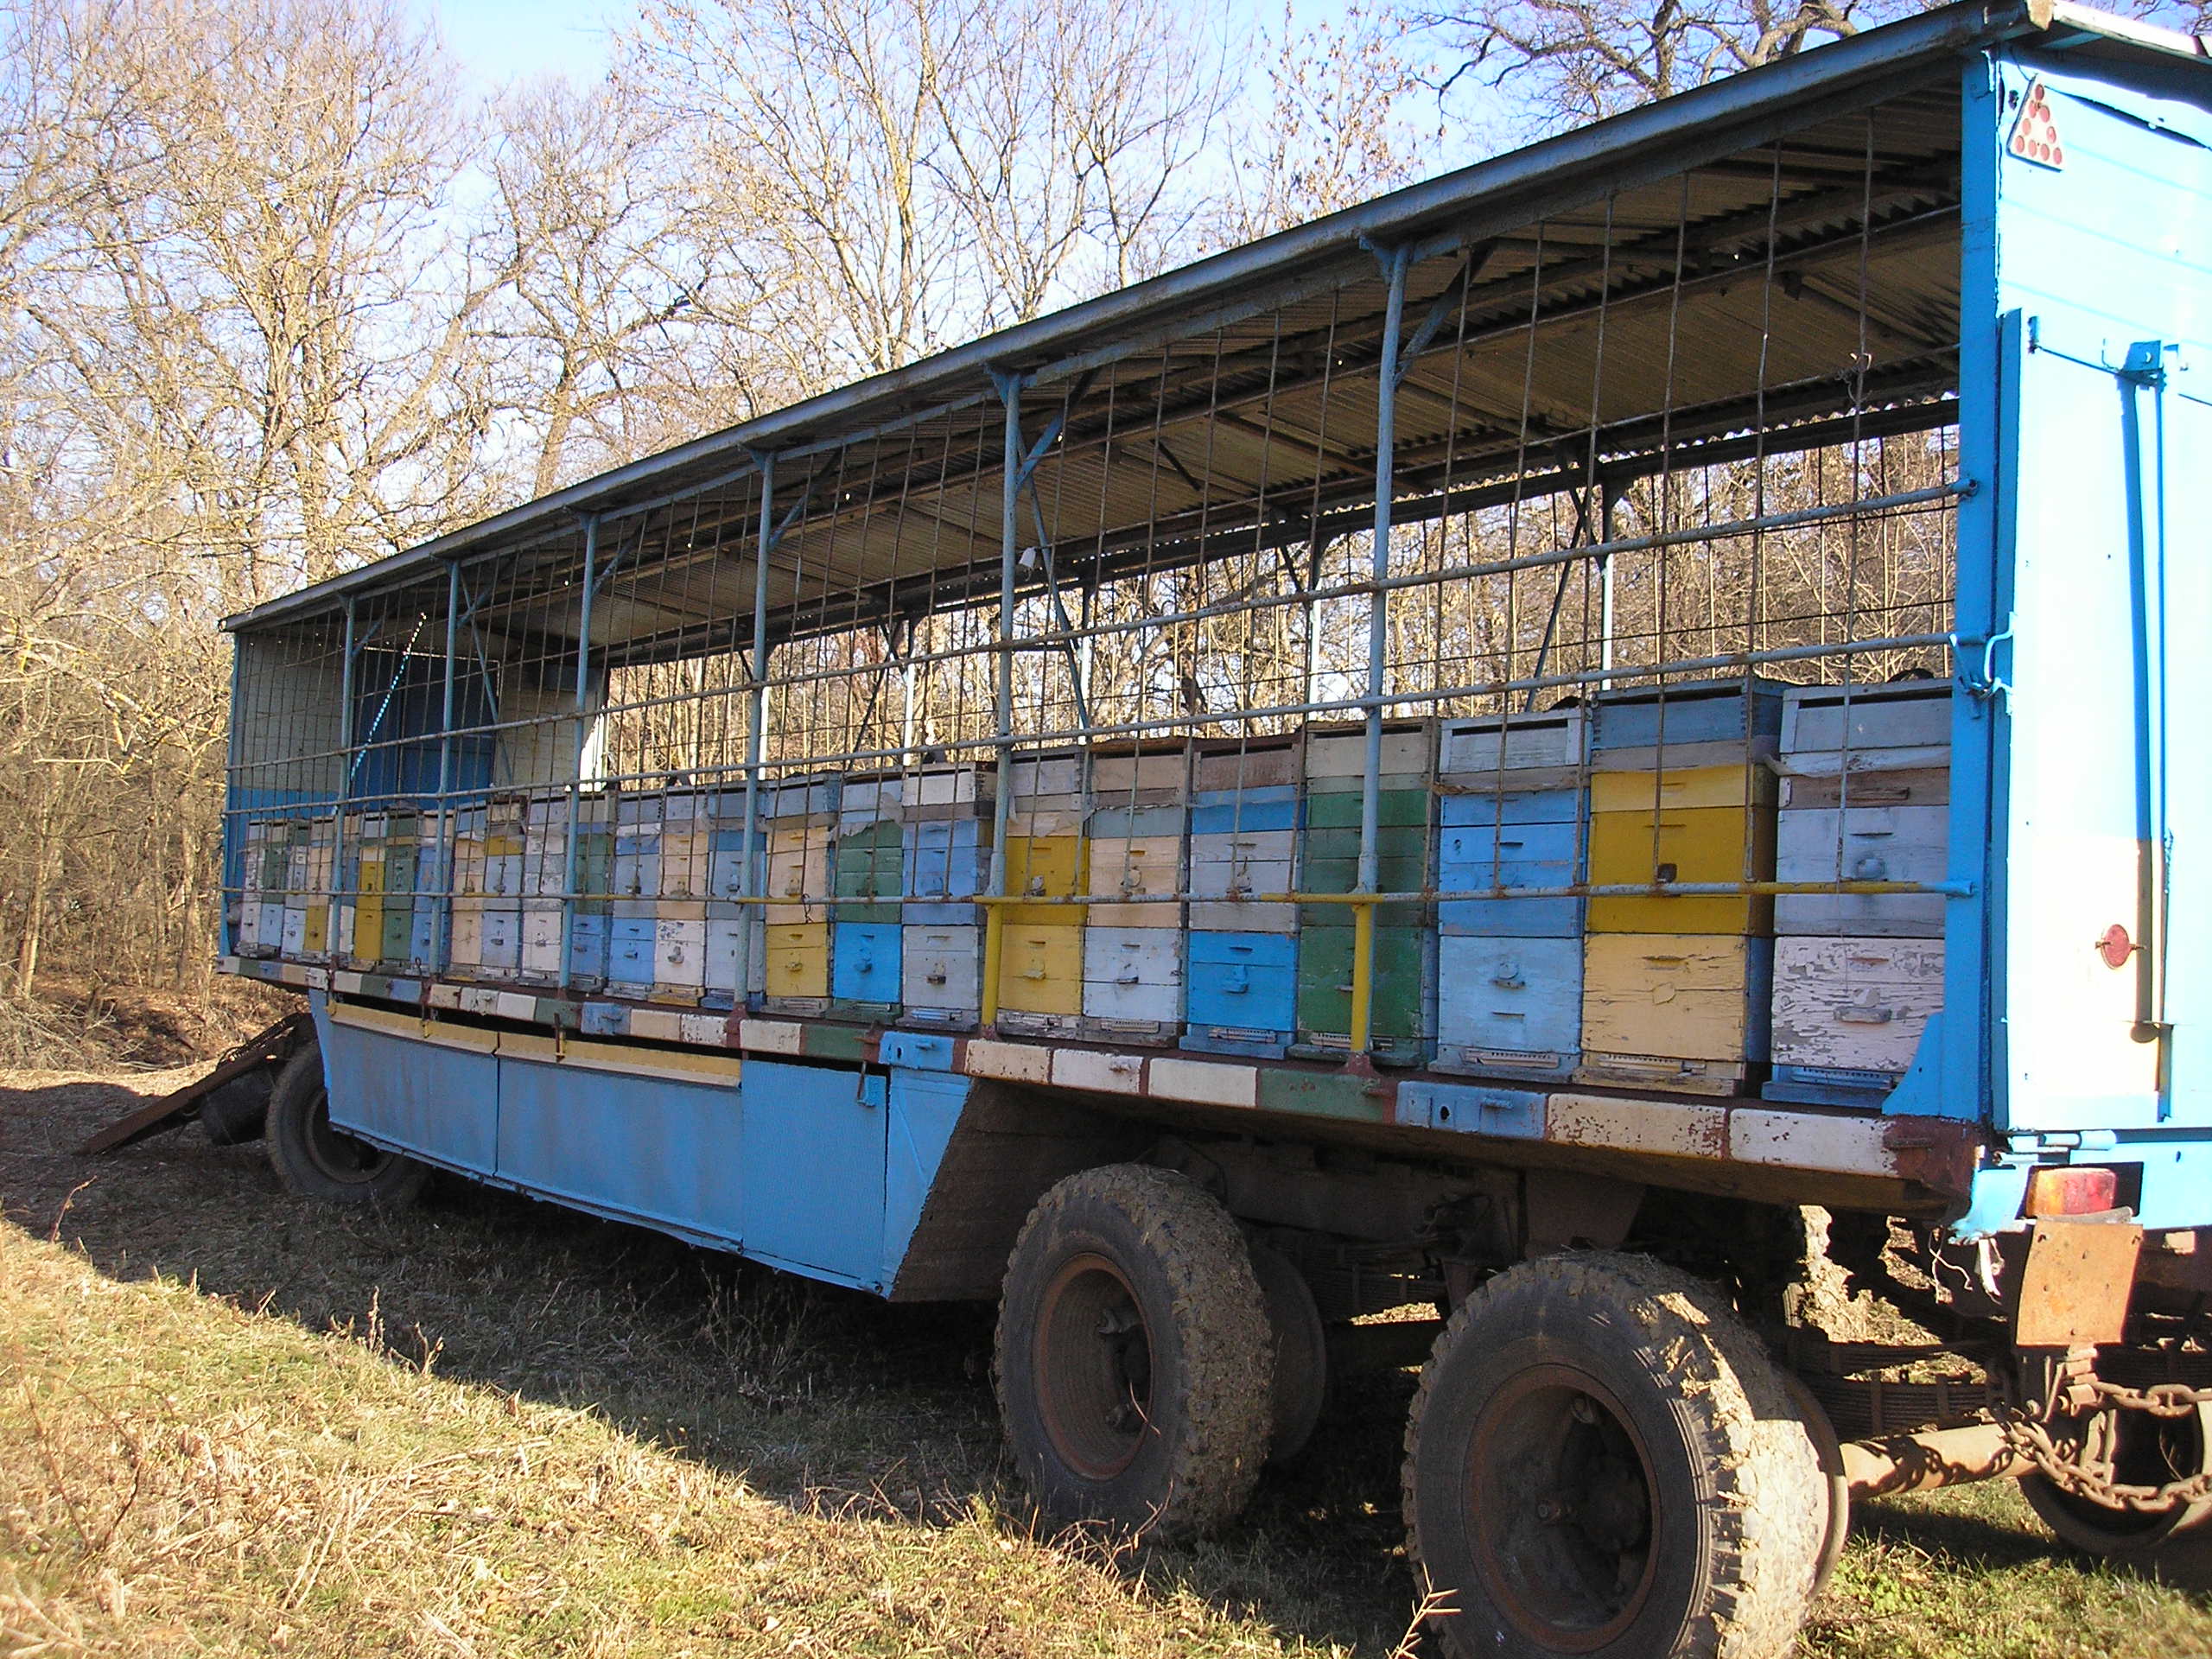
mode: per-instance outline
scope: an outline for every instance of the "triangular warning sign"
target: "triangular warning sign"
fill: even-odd
[[[2031,86],[2024,103],[2012,128],[2007,148],[2013,156],[2037,165],[2056,169],[2063,168],[2064,154],[2044,83],[2038,79]]]

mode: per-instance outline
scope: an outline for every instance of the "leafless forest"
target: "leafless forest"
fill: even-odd
[[[154,989],[191,1004],[208,995],[229,661],[215,619],[621,461],[1374,194],[1504,143],[1649,100],[1897,14],[1897,0],[1510,0],[1347,13],[1307,30],[1210,0],[645,0],[615,27],[604,79],[479,91],[397,0],[20,0],[0,11],[0,1063],[86,1052],[117,998]],[[1177,662],[1096,665],[1103,688],[1233,700],[1353,650],[1353,619],[1287,606],[1274,639],[1183,634]],[[1419,651],[1437,661],[1515,645],[1545,620],[1474,589]],[[1941,548],[1882,549],[1869,602],[1936,603]],[[1669,575],[1675,600],[1729,586],[1725,542]],[[1437,528],[1421,556],[1459,563],[1446,538],[1534,533],[1471,518]],[[1815,537],[1788,550],[1805,594],[1824,594],[1831,554]],[[1726,518],[1730,480],[1706,480],[1700,512]],[[1454,97],[1489,87],[1479,137]],[[1621,630],[1649,627],[1625,572]],[[1938,474],[1934,447],[1879,464]],[[957,685],[930,728],[964,718]]]

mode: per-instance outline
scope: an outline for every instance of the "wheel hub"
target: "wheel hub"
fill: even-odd
[[[1554,1651],[1586,1651],[1604,1646],[1633,1622],[1652,1587],[1660,1521],[1648,1451],[1617,1400],[1595,1379],[1569,1366],[1553,1364],[1521,1372],[1486,1403],[1471,1437],[1465,1491],[1467,1532],[1491,1599],[1526,1635]]]
[[[1149,1429],[1152,1389],[1151,1338],[1134,1290],[1119,1267],[1101,1254],[1084,1253],[1065,1263],[1046,1287],[1036,1330],[1035,1364],[1044,1426],[1060,1459],[1088,1479],[1107,1480],[1124,1471],[1135,1458]]]

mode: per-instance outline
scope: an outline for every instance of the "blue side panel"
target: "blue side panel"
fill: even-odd
[[[894,1069],[890,1072],[888,1138],[880,1283],[887,1287],[893,1282],[972,1085],[970,1079],[940,1072]]]
[[[886,1145],[886,1079],[880,1075],[748,1060],[743,1073],[744,1112],[735,1160],[749,1173],[745,1239],[747,1254],[855,1287],[882,1292]]]
[[[1428,1128],[1511,1138],[1541,1139],[1545,1130],[1547,1095],[1475,1084],[1443,1084],[1421,1080],[1402,1084],[1398,1094],[1398,1121]]]
[[[488,1176],[496,1173],[498,1063],[493,1056],[334,1024],[327,1018],[318,994],[316,1020],[329,1090],[331,1122],[443,1165]]]
[[[2186,490],[2205,474],[2202,422],[2170,420],[2212,337],[2212,112],[2166,90],[2158,74],[2022,53],[1999,60],[1996,130],[1998,309],[2018,318],[2017,417],[2003,433],[1998,467],[2012,481],[1999,509],[2000,550],[2010,553],[2005,793],[2005,888],[1996,900],[2003,1020],[1997,1121],[2008,1129],[2063,1133],[2212,1126],[2201,1090],[2179,1067],[2193,1009],[2173,1001],[2171,937],[2200,933],[2196,918],[2172,908],[2207,829],[2192,798],[2167,786],[2165,757],[2199,771],[2203,704],[2184,707],[2172,682],[2212,631],[2200,588],[2171,583],[2174,566],[2202,567],[2201,534],[2165,556],[2169,481]],[[2013,153],[2009,135],[2044,110],[2060,141],[2055,166]],[[2098,944],[2124,935],[2109,961]]]
[[[736,1243],[743,1241],[742,1161],[732,1154],[740,1140],[741,1092],[731,1087],[505,1058],[499,1061],[498,1173],[500,1179],[604,1213],[614,1213],[693,1236]]]

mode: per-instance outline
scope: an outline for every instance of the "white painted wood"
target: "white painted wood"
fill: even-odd
[[[706,961],[706,921],[662,919],[655,924],[655,983],[694,989],[703,988]]]
[[[1910,1064],[1929,1016],[1942,1007],[1943,945],[1939,939],[1792,938],[1777,942],[1773,1011],[1772,1058],[1777,1063],[1902,1073]]]
[[[1441,728],[1439,768],[1440,778],[1464,773],[1478,775],[1533,768],[1571,767],[1580,765],[1584,754],[1584,721],[1580,709],[1566,709],[1512,716],[1503,720],[1492,716],[1446,721]]]
[[[1160,1057],[1152,1059],[1147,1091],[1159,1097],[1211,1104],[1245,1108],[1255,1108],[1257,1071],[1253,1067]]]

